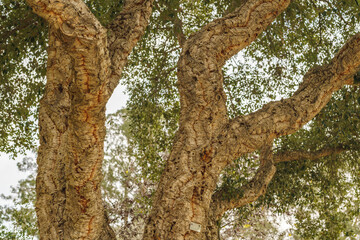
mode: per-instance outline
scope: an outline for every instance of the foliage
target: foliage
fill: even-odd
[[[24,1],[18,1],[0,0],[0,14],[1,18],[0,25],[0,98],[2,103],[0,107],[0,151],[16,155],[20,152],[31,149],[34,145],[33,137],[37,132],[36,120],[38,103],[43,91],[45,72],[46,55],[44,54],[46,46],[47,36],[45,22],[33,13]]]
[[[18,164],[19,171],[27,172],[30,174],[26,179],[20,180],[18,186],[12,188],[12,195],[8,196],[1,195],[0,198],[6,202],[11,201],[11,205],[6,205],[0,206],[0,239],[13,240],[25,240],[36,239],[37,235],[37,226],[34,206],[35,202],[35,180],[36,166],[33,158],[24,158],[22,162]]]

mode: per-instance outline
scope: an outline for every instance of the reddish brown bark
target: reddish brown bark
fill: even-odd
[[[143,33],[150,17],[152,0],[129,1],[125,3],[123,10],[111,26],[111,36],[108,40],[107,29],[101,25],[82,1],[66,1],[28,0],[29,4],[37,14],[45,19],[49,24],[49,41],[46,92],[40,104],[39,124],[40,128],[40,144],[37,162],[38,170],[36,190],[38,195],[36,205],[39,227],[40,239],[115,239],[115,235],[108,224],[101,197],[100,185],[102,177],[101,170],[104,153],[105,121],[105,106],[119,80],[121,72],[132,49]]]

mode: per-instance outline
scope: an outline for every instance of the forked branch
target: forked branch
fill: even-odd
[[[212,214],[216,219],[220,219],[223,214],[227,211],[231,209],[240,207],[254,201],[259,197],[265,193],[267,187],[274,175],[276,171],[273,160],[272,145],[267,145],[263,147],[260,153],[260,165],[254,177],[246,184],[237,191],[229,193],[228,189],[222,189],[214,194],[212,197],[212,201],[210,207]]]

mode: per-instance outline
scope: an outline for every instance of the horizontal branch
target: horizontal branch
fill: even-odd
[[[212,197],[211,207],[212,213],[217,221],[225,212],[234,208],[238,208],[254,201],[260,196],[265,194],[267,187],[275,173],[275,168],[273,164],[289,161],[295,161],[304,159],[311,160],[315,160],[335,154],[340,154],[348,149],[344,147],[324,148],[314,152],[300,151],[287,151],[275,153],[273,154],[269,147],[267,147],[262,150],[260,157],[261,164],[254,177],[235,194],[234,195],[232,190],[224,188],[217,192]]]
[[[300,85],[298,90],[289,98],[267,104],[261,109],[255,112],[245,116],[240,116],[230,121],[229,125],[225,129],[225,136],[219,138],[225,148],[224,153],[230,162],[243,154],[254,151],[260,147],[265,143],[271,141],[275,138],[293,133],[316,116],[332,97],[332,93],[336,91],[346,84],[352,84],[354,74],[359,70],[360,64],[360,33],[352,37],[342,48],[336,56],[332,59],[330,63],[320,67],[316,67],[312,69],[304,76],[303,81]]]

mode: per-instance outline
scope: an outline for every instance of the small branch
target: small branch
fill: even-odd
[[[168,2],[166,0],[163,4],[167,7],[166,11],[168,15],[166,19],[170,21],[174,24],[173,25],[172,29],[179,43],[179,46],[182,48],[186,40],[186,37],[183,31],[183,23],[181,19],[179,17],[179,12],[180,14],[182,10],[178,4],[176,7],[174,7]],[[157,5],[158,9],[160,9],[159,5],[158,7]]]
[[[329,156],[334,154],[338,154],[343,152],[347,149],[343,147],[336,147],[334,148],[326,148],[318,150],[313,152],[301,151],[302,150],[296,151],[291,151],[281,152],[275,153],[273,158],[275,164],[277,163],[291,161],[295,161],[304,159],[311,160],[316,160],[323,157]]]
[[[230,195],[228,192],[228,189],[222,189],[214,194],[212,197],[212,201],[210,207],[213,216],[218,220],[227,211],[231,209],[240,207],[245,205],[256,200],[265,193],[267,187],[274,175],[276,171],[273,161],[272,149],[271,145],[267,145],[260,151],[260,165],[254,177],[245,185],[239,190],[234,193],[232,190]]]
[[[174,23],[174,31],[178,40],[180,47],[183,48],[183,46],[186,40],[186,37],[183,31],[183,23],[179,17],[178,18],[178,13],[176,13],[173,21]]]

